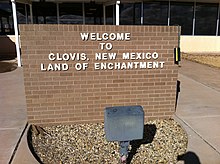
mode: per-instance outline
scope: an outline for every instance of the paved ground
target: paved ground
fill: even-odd
[[[189,142],[188,151],[194,152],[202,164],[220,164],[220,99],[220,69],[216,69],[212,68],[192,62],[187,61],[183,61],[182,66],[179,71],[179,79],[181,82],[181,88],[176,115],[178,117],[177,119],[185,128],[188,134],[189,138]]]
[[[220,92],[220,69],[211,67],[204,65],[189,61],[183,59],[182,66],[179,71],[179,73],[184,75],[196,81],[216,90]]]
[[[187,61],[183,61],[180,70],[179,80],[181,81],[181,91],[178,103],[176,115],[173,117],[186,129],[189,138],[188,151],[185,156],[182,157],[178,164],[184,163],[189,164],[220,164],[220,100],[220,70],[215,69],[205,66]],[[0,142],[0,163],[8,163],[12,159],[12,164],[38,164],[29,151],[27,146],[26,133],[22,137],[15,154],[13,155],[16,145],[27,122],[25,112],[25,101],[22,69],[20,68],[12,72],[0,74]]]
[[[24,90],[23,81],[23,76],[22,69],[17,69],[12,72],[2,73],[0,75],[0,142],[0,162],[1,164],[5,164],[9,162],[23,130],[27,122],[26,117],[26,111]]]

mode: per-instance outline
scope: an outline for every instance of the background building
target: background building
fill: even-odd
[[[79,24],[112,25],[116,24],[117,19],[116,2],[120,2],[119,7],[119,25],[163,25],[168,26],[177,25],[181,26],[181,50],[184,52],[220,52],[220,29],[219,25],[220,9],[220,0],[149,0],[140,1],[138,0],[129,1],[123,0],[119,1],[99,0],[85,0],[81,1],[77,0],[17,0],[16,3],[18,24]],[[8,38],[13,41],[14,30],[13,21],[12,4],[10,0],[4,0],[0,2],[0,42],[4,44],[0,47],[2,52],[10,54],[12,49],[10,46],[4,46],[10,44],[3,39],[9,40]]]

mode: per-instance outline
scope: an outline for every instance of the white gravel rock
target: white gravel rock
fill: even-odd
[[[63,163],[68,164],[113,164],[118,164],[120,155],[119,152],[119,144],[116,142],[108,142],[105,138],[104,127],[104,123],[90,123],[88,124],[60,125],[57,126],[43,127],[42,132],[36,133],[35,128],[30,129],[32,133],[31,140],[34,151],[43,163],[47,164],[54,163],[59,164]],[[136,164],[169,163],[169,164],[176,163],[178,155],[182,155],[186,152],[187,144],[187,136],[185,132],[179,124],[170,118],[169,120],[158,120],[150,121],[145,124],[144,135],[143,140],[130,141],[128,163]]]

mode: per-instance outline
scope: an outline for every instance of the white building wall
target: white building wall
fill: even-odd
[[[207,53],[205,52],[214,53],[220,53],[220,36],[181,36],[180,41],[180,47],[182,52],[189,53]]]

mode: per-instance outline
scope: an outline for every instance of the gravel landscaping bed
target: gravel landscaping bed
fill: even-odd
[[[48,163],[59,164],[63,163],[86,164],[104,164],[108,163],[115,164],[119,163],[119,144],[116,142],[109,142],[105,140],[104,123],[91,123],[87,124],[60,125],[41,128],[33,125],[29,130],[29,143],[32,148],[41,161],[46,164]],[[187,135],[180,125],[172,119],[166,120],[153,120],[146,123],[144,129],[144,136],[142,140],[137,140],[130,143],[128,160],[127,163],[139,164],[166,163],[176,163],[178,156],[183,154],[186,152],[187,144]]]

